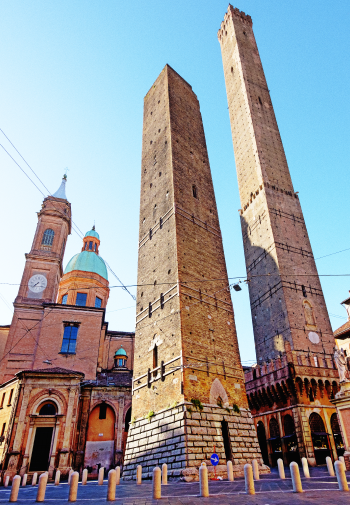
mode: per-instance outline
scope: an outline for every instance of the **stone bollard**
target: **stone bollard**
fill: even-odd
[[[68,501],[71,502],[75,502],[77,499],[77,495],[79,478],[79,474],[78,472],[74,472],[71,474],[70,481],[69,494]]]
[[[162,473],[160,468],[156,466],[153,470],[153,499],[160,499],[161,497],[161,485]]]
[[[228,461],[227,464],[227,476],[229,481],[234,481],[233,468],[232,461]]]
[[[290,470],[292,481],[293,488],[293,492],[298,493],[304,492],[303,491],[300,476],[299,468],[297,463],[295,462],[291,462],[290,465]]]
[[[115,468],[116,472],[116,485],[120,485],[120,466],[119,466]]]
[[[168,481],[167,469],[167,465],[165,462],[162,466],[162,485],[167,485]]]
[[[61,471],[57,470],[55,476],[55,480],[54,482],[55,486],[59,485],[60,483],[60,472]]]
[[[206,466],[207,465],[202,463],[202,464],[199,469],[199,474],[200,492],[200,496],[203,497],[209,497],[208,475],[208,471]]]
[[[259,471],[258,463],[256,459],[253,459],[252,462],[252,467],[254,480],[260,480]]]
[[[335,475],[333,466],[331,458],[328,456],[327,455],[326,460],[327,468],[330,476],[334,477]]]
[[[36,500],[38,502],[43,502],[45,498],[46,489],[48,477],[48,473],[46,472],[42,474],[41,474],[39,478],[39,482]]]
[[[302,466],[305,479],[306,478],[310,478],[309,468],[308,466],[308,462],[306,458],[304,456],[302,459],[301,457]]]
[[[11,494],[10,495],[9,502],[17,502],[18,494],[21,482],[21,478],[19,475],[15,475],[12,482]]]
[[[285,479],[285,474],[283,461],[280,457],[277,461],[279,474],[280,479]]]
[[[345,492],[349,491],[349,489],[346,477],[345,470],[345,464],[344,464],[340,461],[336,461],[334,467],[335,465],[335,470],[338,483],[339,486],[339,490]]]
[[[139,486],[142,482],[142,466],[140,465],[137,466],[136,475],[136,482]]]
[[[87,484],[88,470],[86,469],[84,469],[82,473],[82,485],[86,485]]]
[[[68,481],[68,485],[70,485],[71,477],[73,473],[73,470],[71,469],[69,470]]]
[[[116,470],[113,469],[109,471],[108,476],[108,482],[107,497],[107,501],[115,501],[116,490],[116,486],[117,474]]]
[[[35,472],[33,475],[32,482],[32,486],[35,486],[37,483],[38,474]]]
[[[245,489],[247,494],[254,495],[255,493],[254,481],[253,476],[253,470],[251,465],[249,464],[245,464],[244,467],[245,485]]]
[[[98,485],[103,485],[104,473],[104,467],[102,467],[99,469],[98,478]]]
[[[22,480],[22,487],[25,487],[27,483],[27,479],[28,475],[26,474],[24,474]]]
[[[4,483],[4,487],[8,487],[10,478],[10,476],[6,476],[5,479]]]

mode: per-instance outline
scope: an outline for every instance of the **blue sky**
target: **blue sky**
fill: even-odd
[[[227,0],[177,1],[140,0],[135,2],[111,1],[22,1],[0,1],[0,53],[1,71],[0,126],[52,193],[58,188],[63,173],[68,166],[67,194],[72,206],[74,221],[84,233],[95,223],[101,238],[100,252],[125,284],[136,284],[143,97],[167,62],[191,84],[200,102],[219,212],[229,277],[246,276],[238,211],[240,207],[220,49],[216,34],[227,8]],[[299,194],[315,258],[350,248],[348,228],[349,188],[349,39],[350,3],[343,0],[269,1],[238,0],[234,5],[252,16],[254,30],[295,188]],[[24,253],[29,252],[36,225],[36,215],[43,197],[0,147],[1,196],[0,202],[2,236],[0,283],[20,283],[25,260]],[[245,285],[242,291],[232,295],[242,359],[246,363],[255,359],[248,291]],[[113,288],[107,310],[109,329],[133,331],[135,317],[134,302],[130,296],[118,288]],[[346,321],[346,311],[338,304],[349,294],[350,278],[345,276],[320,277],[334,329]],[[321,275],[350,274],[349,251],[316,260]],[[9,323],[17,287],[0,284],[0,325]],[[74,233],[69,237],[64,264],[81,248],[81,239]],[[0,132],[0,142],[29,173],[28,169]],[[118,283],[110,275],[111,286]]]

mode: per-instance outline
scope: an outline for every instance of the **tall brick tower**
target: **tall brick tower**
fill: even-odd
[[[6,344],[0,370],[0,383],[12,378],[15,373],[22,369],[31,369],[35,359],[43,314],[43,303],[55,303],[62,274],[62,263],[67,237],[71,231],[71,205],[67,200],[65,192],[66,177],[65,175],[59,188],[55,194],[44,199],[41,210],[38,214],[38,222],[31,249],[26,256],[26,261],[21,282],[18,293],[14,303],[14,314]]]
[[[267,393],[267,399],[254,403],[255,412],[260,412],[264,402],[269,411],[274,403],[285,408],[284,401],[309,404],[316,400],[317,382],[329,372],[320,369],[330,367],[334,344],[333,334],[298,196],[294,189],[253,31],[251,18],[230,5],[218,33],[222,54],[241,205],[240,213],[257,359],[262,375],[268,371],[263,363],[288,355],[292,361],[294,377],[286,368],[284,378],[295,379],[296,367],[303,364],[309,366],[298,373],[316,383],[313,393],[309,386],[299,391],[290,383],[291,388],[283,393]],[[299,452],[308,455],[312,461],[311,446],[306,450],[310,433],[306,434],[308,422],[306,418],[304,436],[301,431],[303,413],[295,409],[294,423],[300,431]],[[248,394],[257,393],[262,384],[260,380],[259,386],[247,383]],[[272,366],[271,372],[282,366],[280,361]],[[302,398],[306,391],[307,400]]]
[[[215,444],[223,466],[228,458],[233,460],[236,472],[241,472],[243,464],[255,457],[261,460],[255,432],[251,430],[252,420],[248,410],[238,346],[220,229],[199,103],[190,85],[167,64],[145,97],[143,138],[137,304],[132,411],[134,421],[128,436],[124,476],[129,479],[135,472],[136,465],[141,463],[150,476],[155,465],[167,461],[172,475],[184,475],[188,481],[198,477],[198,468],[203,460],[209,460]]]

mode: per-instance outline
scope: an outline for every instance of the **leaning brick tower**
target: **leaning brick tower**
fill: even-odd
[[[225,472],[227,459],[232,459],[235,473],[242,473],[244,463],[256,457],[262,462],[252,419],[248,408],[240,359],[219,222],[202,121],[198,100],[191,87],[167,64],[145,97],[143,135],[137,301],[132,408],[133,418],[128,436],[125,457],[124,478],[133,478],[137,464],[143,465],[143,474],[150,477],[154,466],[167,462],[172,476],[181,475],[187,480],[198,479],[198,466],[209,459],[215,448],[220,457],[219,472]]]
[[[332,355],[334,343],[332,330],[298,196],[293,187],[281,138],[253,31],[251,18],[230,5],[218,33],[222,54],[236,164],[241,204],[240,212],[256,349],[258,362],[275,358],[285,350],[285,343],[289,342],[293,349]]]
[[[321,443],[312,434],[322,430],[313,431],[311,420],[321,415],[318,426],[323,426],[323,444],[336,457],[335,438],[329,436],[334,408],[330,402],[337,390],[338,373],[332,361],[334,339],[320,282],[298,195],[294,190],[282,142],[252,27],[252,18],[230,5],[218,33],[222,56],[241,204],[240,213],[257,361],[257,367],[246,375],[246,388],[250,407],[256,424],[265,462],[273,466],[281,450],[286,464],[292,458],[306,456],[311,464],[318,464],[317,445]],[[292,452],[289,441],[295,434],[296,438]]]

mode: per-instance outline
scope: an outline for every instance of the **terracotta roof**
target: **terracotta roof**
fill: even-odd
[[[348,321],[336,330],[334,332],[334,337],[337,338],[344,336],[345,339],[345,333],[350,333],[350,320]]]
[[[17,373],[29,372],[36,373],[57,374],[71,374],[80,375],[84,376],[84,373],[73,370],[66,369],[58,367],[53,367],[55,368],[35,369],[31,370],[29,369],[21,371]]]

